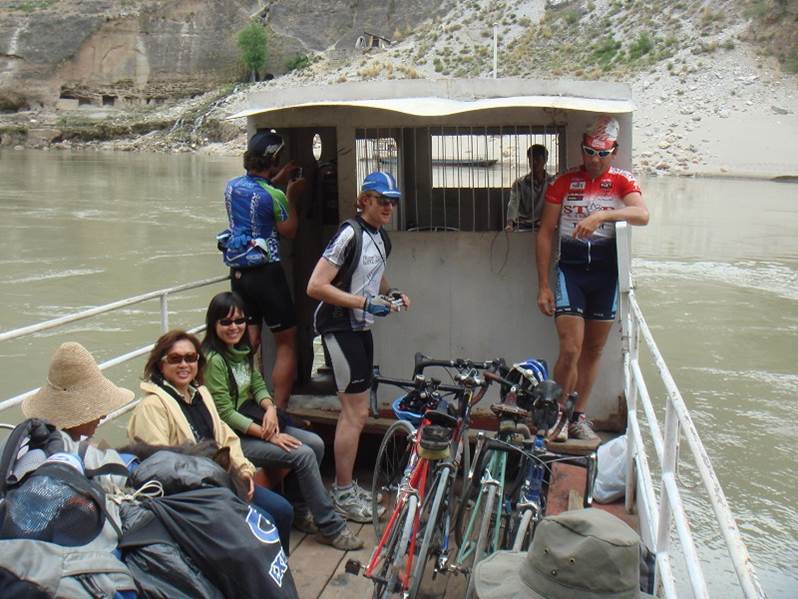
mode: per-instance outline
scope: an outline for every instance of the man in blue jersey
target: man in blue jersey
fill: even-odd
[[[225,204],[230,228],[220,235],[220,249],[224,250],[224,263],[230,267],[231,289],[242,297],[245,303],[249,338],[252,348],[257,349],[261,340],[261,327],[264,320],[273,334],[276,346],[276,354],[272,377],[275,403],[283,409],[287,404],[295,376],[296,362],[296,318],[292,298],[280,260],[280,236],[294,239],[298,224],[296,205],[304,190],[305,180],[301,178],[289,180],[297,165],[292,162],[279,167],[279,153],[284,144],[282,137],[273,131],[264,129],[257,132],[250,139],[243,160],[246,174],[228,181],[225,191]],[[287,184],[285,193],[275,186]]]

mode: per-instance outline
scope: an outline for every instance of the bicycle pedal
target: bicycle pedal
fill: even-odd
[[[353,559],[348,559],[345,565],[345,572],[349,574],[359,575],[363,567],[361,562]]]

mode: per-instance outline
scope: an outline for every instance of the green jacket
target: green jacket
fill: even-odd
[[[271,397],[261,373],[256,369],[251,368],[248,350],[235,348],[222,355],[211,350],[206,356],[207,361],[204,377],[205,385],[210,392],[216,405],[221,419],[237,432],[245,434],[249,426],[254,421],[236,410],[250,397],[258,403],[264,399]],[[227,362],[229,364],[238,388],[238,393],[236,397],[232,397],[229,383]]]

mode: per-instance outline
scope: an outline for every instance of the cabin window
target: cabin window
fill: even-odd
[[[319,133],[315,133],[312,140],[312,151],[314,158],[317,162],[321,159],[322,153],[322,141],[321,137]]]
[[[356,142],[357,176],[358,183],[368,174],[375,171],[384,171],[390,173],[399,180],[398,142],[396,137],[390,134],[390,130],[358,130]]]
[[[392,227],[401,230],[426,231],[498,231],[503,230],[512,182],[530,172],[526,151],[532,144],[541,144],[548,149],[547,173],[558,174],[565,163],[564,127],[509,126],[505,127],[435,127],[388,129],[357,129],[356,134],[357,178],[359,182],[370,172],[377,170],[388,171],[396,177],[403,193]]]

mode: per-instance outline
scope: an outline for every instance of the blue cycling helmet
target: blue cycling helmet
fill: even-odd
[[[548,368],[545,360],[532,358],[527,358],[526,360],[514,364],[508,373],[506,378],[517,386],[517,392],[519,400],[519,405],[528,409],[526,404],[532,400],[532,390],[540,383],[548,378]]]
[[[398,420],[404,420],[410,422],[414,427],[418,427],[421,422],[423,414],[403,409],[402,409],[401,405],[406,396],[406,395],[400,396],[392,402],[392,408]]]
[[[510,372],[516,371],[534,387],[539,383],[548,378],[548,368],[545,360],[532,358],[527,358],[525,361],[514,364]]]

